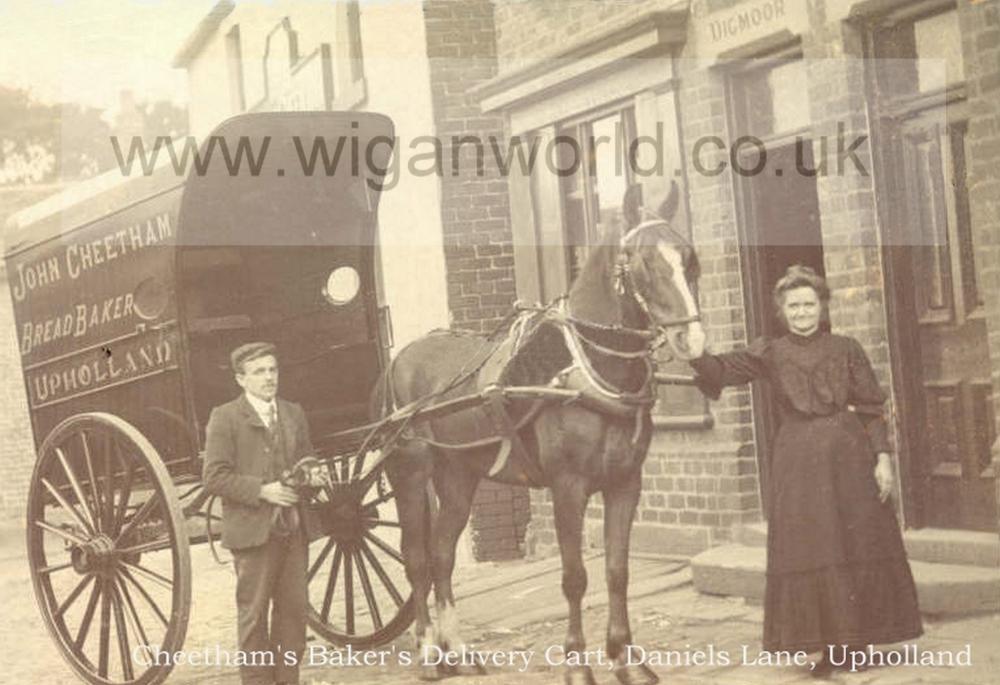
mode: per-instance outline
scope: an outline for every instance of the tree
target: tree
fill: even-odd
[[[0,185],[43,183],[84,179],[113,168],[116,163],[110,139],[122,119],[133,116],[136,130],[129,133],[148,138],[163,136],[177,137],[188,133],[187,110],[168,101],[135,104],[135,112],[120,114],[114,128],[106,122],[102,110],[73,103],[46,104],[35,101],[26,90],[0,86]]]
[[[114,162],[113,152],[106,143],[111,129],[101,118],[101,110],[72,103],[46,104],[34,101],[26,91],[0,86],[0,184],[48,183],[57,180],[69,180],[88,177],[111,167]]]

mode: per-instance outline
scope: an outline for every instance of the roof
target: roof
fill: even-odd
[[[185,68],[199,53],[216,31],[223,21],[235,8],[235,0],[219,0],[205,17],[201,20],[195,29],[189,36],[174,57],[171,65],[176,68]]]
[[[70,187],[14,214],[7,220],[4,233],[6,258],[66,235],[111,214],[187,184],[185,196],[192,187],[208,186],[225,177],[246,183],[276,182],[280,179],[258,179],[254,174],[228,174],[224,165],[210,163],[208,173],[199,174],[193,167],[187,175],[174,169],[170,155],[160,153],[155,167],[149,175],[129,176],[116,169]],[[355,137],[360,141],[363,151],[365,142],[377,137],[392,141],[394,124],[387,116],[371,112],[325,112],[276,112],[241,114],[222,122],[205,140],[224,138],[240,139],[257,136],[275,139],[268,155],[269,161],[285,161],[290,173],[279,172],[283,182],[294,182],[295,178],[314,177],[314,182],[329,188],[338,179],[342,182],[353,173],[346,158],[332,177],[319,170],[315,174],[294,167],[298,159],[292,153],[289,141],[301,136],[307,146],[319,136],[332,140]],[[384,146],[377,146],[375,157],[391,154]],[[387,159],[373,161],[379,169],[388,163]]]

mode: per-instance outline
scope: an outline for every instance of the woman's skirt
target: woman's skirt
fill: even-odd
[[[891,500],[880,502],[873,473],[875,462],[863,425],[853,413],[847,411],[825,417],[786,418],[779,430],[772,453],[768,508],[768,562],[764,608],[764,650],[817,651],[829,644],[855,646],[890,643],[914,638],[923,634],[915,588]]]

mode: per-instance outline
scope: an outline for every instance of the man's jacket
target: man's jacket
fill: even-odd
[[[301,406],[295,403],[277,399],[278,422],[282,432],[284,461],[273,447],[268,429],[245,395],[213,409],[207,425],[203,483],[206,491],[222,499],[222,545],[229,549],[240,549],[260,545],[268,540],[275,506],[258,499],[262,484],[280,479],[283,470],[292,466],[301,458],[313,453],[305,414]]]

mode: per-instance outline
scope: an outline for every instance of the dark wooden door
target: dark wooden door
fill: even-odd
[[[801,169],[813,169],[812,144],[809,140],[792,142],[774,141],[766,146],[766,163],[761,172],[747,177],[743,185],[745,218],[742,256],[744,264],[746,303],[750,338],[782,336],[786,328],[777,317],[772,297],[773,286],[791,265],[798,264],[812,267],[820,276],[825,273],[818,200],[815,177],[797,170],[796,158]],[[754,406],[760,409],[755,415],[762,493],[765,515],[767,510],[770,447],[777,428],[777,409],[770,387],[755,383],[752,390]],[[756,152],[745,156],[741,162],[744,169],[756,169],[759,160]]]
[[[900,128],[899,143],[903,186],[897,215],[903,222],[913,243],[907,248],[912,283],[895,287],[913,287],[912,311],[907,331],[901,335],[914,344],[912,373],[920,373],[920,383],[908,386],[924,396],[910,399],[923,409],[923,421],[907,427],[917,439],[910,442],[910,456],[923,488],[918,489],[924,525],[986,530],[996,529],[996,505],[989,449],[994,439],[994,414],[986,324],[977,280],[965,182],[965,121],[949,121],[939,108],[910,117]],[[903,420],[919,420],[920,411]]]

